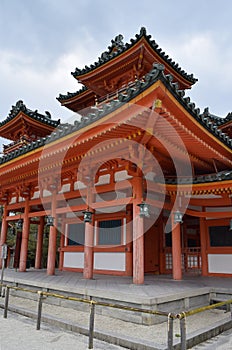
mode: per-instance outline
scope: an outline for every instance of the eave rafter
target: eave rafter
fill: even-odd
[[[214,148],[212,147],[206,142],[195,134],[181,122],[173,115],[169,113],[169,118],[173,120],[178,127],[179,127],[188,135],[195,140],[205,148],[211,152],[215,154],[216,158],[218,161],[222,161],[222,160],[226,163],[231,166],[232,164],[232,160],[231,160],[224,156]],[[194,158],[199,162],[205,163],[206,164],[212,168],[212,165],[207,162],[202,160],[198,157],[194,156],[193,154],[189,153],[193,160],[194,160]]]
[[[146,109],[143,113],[139,113],[136,115],[128,119],[127,123],[130,123],[130,125],[133,125],[133,121],[138,126],[138,130],[140,129],[139,135],[142,135],[139,141],[139,144],[146,145],[149,150],[160,159],[161,155],[166,162],[168,158],[168,152],[165,156],[165,152],[161,153],[156,150],[157,140],[161,141],[162,139],[162,144],[163,148],[167,150],[171,148],[176,151],[181,160],[189,158],[193,161],[196,162],[205,168],[212,170],[212,165],[198,158],[194,155],[187,152],[186,148],[183,147],[173,142],[165,136],[163,132],[162,133],[162,128],[158,128],[157,132],[157,122],[159,117],[164,117],[161,113],[161,116],[153,111],[149,111]],[[148,113],[152,113],[152,118],[146,117],[150,114]],[[173,161],[169,158],[169,164]],[[166,113],[166,116],[170,114]]]
[[[212,166],[210,165],[206,162],[200,159],[194,155],[190,153],[188,153],[186,149],[183,147],[179,145],[175,144],[169,140],[169,139],[159,132],[154,132],[154,137],[155,135],[158,139],[162,139],[165,145],[167,145],[166,149],[167,147],[167,150],[169,146],[176,151],[181,155],[181,157],[182,159],[184,155],[184,159],[188,159],[188,158],[197,163],[205,168],[212,169]]]
[[[106,130],[100,133],[99,132],[100,142],[99,147],[96,136],[93,137],[80,142],[73,142],[70,148],[56,149],[43,155],[41,154],[41,150],[29,160],[9,168],[4,174],[5,181],[10,185],[12,185],[25,179],[37,178],[39,173],[54,171],[56,169],[65,169],[71,167],[75,164],[78,168],[78,164],[85,159],[93,159],[93,164],[101,164],[104,155],[109,156],[119,157],[124,145],[128,140],[135,139],[142,134],[140,130],[135,130],[131,133],[126,127],[123,131],[120,139],[118,139],[118,133],[116,129],[115,134],[115,139],[113,138],[105,145],[101,142],[108,140],[107,134]],[[64,158],[61,156],[67,150],[68,158]],[[89,142],[95,140],[95,148],[93,149],[94,142],[92,143],[90,148]],[[78,156],[75,152],[78,147],[80,150]],[[116,127],[110,127],[110,131],[117,128]],[[39,161],[42,165],[38,169]],[[30,168],[35,169],[30,171]],[[51,157],[53,160],[51,163]],[[46,162],[42,161],[46,159]],[[15,176],[12,174],[18,174]],[[129,157],[128,151],[127,156]]]

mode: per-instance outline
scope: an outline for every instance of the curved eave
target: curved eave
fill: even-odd
[[[169,84],[165,78],[161,76],[161,80],[165,88],[166,93],[170,93],[171,100],[173,104],[177,106],[178,110],[182,111],[186,117],[190,118],[192,122],[196,129],[198,129],[202,132],[203,130],[204,134],[201,139],[211,140],[211,144],[215,146],[215,142],[222,147],[222,149],[226,150],[232,153],[232,140],[225,134],[221,132],[218,127],[215,127],[213,123],[210,122],[200,114],[200,111],[190,99],[189,97],[182,97],[182,92],[184,96],[184,91],[178,90],[178,86],[175,86],[175,84]]]
[[[95,112],[82,117],[81,122],[75,122],[74,125],[67,125],[61,128],[51,135],[44,139],[36,141],[29,146],[32,148],[19,149],[14,153],[2,158],[0,163],[2,167],[6,163],[12,162],[19,157],[23,157],[29,151],[31,151],[48,143],[49,145],[59,143],[59,147],[64,139],[80,136],[81,141],[86,143],[86,132],[90,133],[91,135],[98,132],[103,127],[102,123],[113,121],[116,125],[120,123],[119,117],[121,112],[128,109],[127,102],[133,104],[138,104],[149,95],[150,100],[154,101],[155,95],[154,91],[160,87],[162,87],[164,93],[168,94],[172,104],[178,108],[177,115],[181,112],[184,118],[190,118],[193,126],[201,131],[201,135],[215,145],[216,140],[218,149],[223,153],[227,152],[227,154],[231,159],[231,147],[232,141],[231,139],[222,137],[222,133],[215,134],[215,132],[211,127],[207,126],[207,121],[204,120],[195,106],[187,96],[187,98],[183,97],[183,91],[179,91],[176,83],[172,84],[170,77],[163,76],[163,65],[156,65],[150,73],[146,76],[145,81],[138,81],[134,89],[127,89],[127,95],[119,95],[119,101],[111,101],[110,103],[103,106]],[[128,115],[123,117],[128,119]]]
[[[67,92],[67,94],[61,94],[57,97],[55,98],[62,104],[60,105],[65,105],[67,101],[67,103],[75,101],[76,98],[80,96],[80,97],[84,96],[90,92],[90,90],[86,87],[84,87],[80,89],[73,93]]]
[[[136,40],[131,39],[131,44],[126,44],[124,49],[122,49],[113,54],[110,58],[102,62],[100,60],[93,65],[78,71],[72,72],[72,75],[78,80],[87,79],[87,77],[92,75],[96,73],[104,67],[109,64],[111,65],[114,61],[126,55],[130,54],[130,52],[140,45],[142,41],[146,42],[155,55],[155,56],[159,57],[159,61],[169,67],[170,72],[174,73],[175,76],[180,76],[182,81],[183,79],[187,84],[189,86],[193,85],[197,80],[192,74],[187,74],[184,70],[180,68],[178,64],[176,63],[158,47],[154,40],[150,40],[150,35],[146,35],[143,31],[139,36],[138,34]]]
[[[66,107],[75,112],[76,112],[90,105],[92,104],[90,102],[94,103],[95,97],[95,93],[88,89],[83,92],[79,93],[77,92],[74,96],[70,97],[67,96],[67,99],[64,98],[60,100],[57,97],[57,99],[61,104],[61,105]]]
[[[37,119],[32,116],[27,114],[27,113],[20,111],[19,113],[11,118],[7,119],[0,124],[0,136],[10,140],[14,140],[12,133],[19,131],[21,126],[23,127],[22,124],[22,120],[27,120],[29,124],[36,128],[40,127],[43,131],[47,133],[51,133],[54,129],[56,127],[59,125],[59,122],[51,121],[49,119],[45,122],[43,117],[39,115],[38,115]]]

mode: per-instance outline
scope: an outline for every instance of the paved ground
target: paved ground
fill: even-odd
[[[10,313],[8,319],[0,319],[0,350],[76,350],[84,350],[88,349],[88,338],[82,335],[60,330],[60,329],[45,325],[44,324],[40,331],[36,331],[35,328],[34,321],[28,318]],[[109,344],[98,340],[94,340],[94,350],[117,350],[126,349],[119,346]]]
[[[167,346],[167,320],[165,319],[163,323],[149,326],[128,322],[97,314],[95,316],[95,331],[106,334],[109,334],[118,338],[129,339],[136,343],[140,343],[160,348]],[[47,304],[43,303],[43,310],[42,314],[53,319],[61,320],[69,324],[77,325],[85,329],[88,329],[89,319],[89,314],[90,313],[73,309],[68,309],[61,306]],[[217,322],[227,321],[230,317],[230,315],[222,310],[212,310],[204,312],[204,315],[195,315],[187,318],[187,334],[188,334],[198,331],[202,327],[213,325]],[[37,301],[11,296],[10,297],[9,305],[23,310],[24,309],[32,311],[36,314],[37,310]],[[180,330],[179,320],[174,320],[174,341],[179,340]],[[46,324],[42,321],[41,328],[46,328]],[[11,313],[7,319],[11,320]],[[34,329],[36,324],[34,319]],[[2,318],[2,313],[1,311],[0,316]]]
[[[82,335],[60,330],[60,329],[47,325],[43,325],[40,331],[35,330],[35,321],[13,313],[9,313],[9,319],[0,319],[0,350],[69,350],[84,350],[88,349],[88,338]],[[230,330],[204,343],[192,348],[192,350],[232,350],[232,330]],[[100,341],[95,339],[94,342],[94,350],[125,350],[125,348]]]
[[[192,348],[192,350],[231,350],[232,348],[232,330],[229,330],[225,332],[216,337],[209,340],[204,343],[199,345]]]
[[[45,325],[44,324],[40,331],[35,331],[35,322],[32,320],[9,312],[9,319],[0,319],[0,350],[68,350],[84,350],[88,349],[88,338],[82,335],[60,330],[60,329]],[[192,350],[232,350],[232,330],[230,330],[204,343],[192,348]],[[94,350],[121,350],[126,349],[119,346],[109,344],[95,339],[94,342]]]

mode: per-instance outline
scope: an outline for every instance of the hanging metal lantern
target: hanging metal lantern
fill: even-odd
[[[183,223],[183,219],[182,221],[183,217],[183,215],[178,209],[174,214],[174,222],[177,223]]]
[[[229,230],[232,231],[232,220],[231,218],[230,223]]]
[[[140,217],[150,217],[150,212],[149,208],[150,209],[148,204],[144,202],[143,202],[140,204],[137,205],[140,207]]]
[[[54,217],[53,217],[50,215],[49,214],[46,218],[46,226],[50,226],[48,227],[54,226]]]
[[[16,226],[16,228],[19,230],[21,230],[23,226],[23,220],[21,218],[17,221]]]
[[[94,214],[90,211],[86,210],[87,211],[83,211],[84,217],[84,222],[86,223],[90,223],[92,220],[92,214]]]

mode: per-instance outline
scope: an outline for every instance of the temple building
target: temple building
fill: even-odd
[[[188,97],[188,91],[197,81],[192,74],[187,73],[163,51],[143,27],[140,31],[129,43],[124,43],[122,35],[118,35],[95,63],[82,69],[76,68],[71,75],[84,86],[76,92],[60,94],[57,100],[64,106],[77,114],[74,123],[63,123],[59,120],[53,120],[49,112],[41,113],[29,109],[22,101],[18,101],[5,120],[0,123],[0,136],[11,141],[4,148],[0,163],[0,203],[3,208],[0,245],[6,243],[10,228],[15,228],[15,265],[21,273],[27,269],[28,242],[32,224],[37,226],[35,268],[40,270],[46,225],[49,229],[46,270],[49,275],[55,274],[55,268],[66,271],[82,272],[84,278],[91,279],[96,273],[133,277],[133,283],[143,284],[145,274],[172,274],[174,280],[182,280],[183,274],[192,273],[204,276],[232,276],[232,113],[223,118],[213,115],[206,107],[202,113]]]

